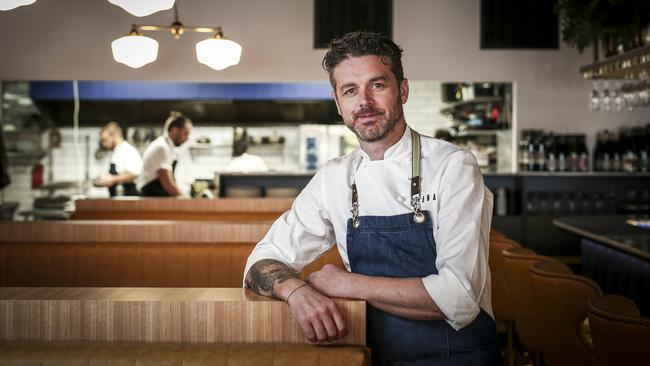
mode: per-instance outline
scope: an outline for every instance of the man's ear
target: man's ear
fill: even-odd
[[[404,104],[407,102],[409,93],[409,88],[408,79],[405,78],[401,81],[400,86],[400,93],[401,103]]]

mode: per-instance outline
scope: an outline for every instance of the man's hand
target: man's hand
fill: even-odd
[[[355,298],[353,287],[352,287],[355,274],[349,272],[333,265],[327,264],[321,269],[309,275],[307,281],[313,288],[326,295],[331,297],[348,298]]]
[[[301,327],[306,338],[312,342],[324,342],[339,339],[348,334],[345,322],[336,305],[332,300],[311,287],[307,285],[285,264],[275,260],[265,259],[257,262],[251,266],[246,277],[246,286],[258,294],[270,296],[287,301],[294,316]]]
[[[94,181],[94,186],[99,187],[110,187],[116,184],[117,184],[116,176],[112,175],[105,175],[101,177]]]
[[[301,327],[306,338],[311,342],[327,342],[336,340],[342,338],[347,335],[347,328],[344,320],[339,310],[334,302],[328,297],[307,285],[299,288],[290,296],[288,303],[295,318]]]

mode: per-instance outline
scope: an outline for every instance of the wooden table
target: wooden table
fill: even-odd
[[[33,341],[126,341],[192,343],[309,343],[304,337],[287,304],[281,301],[258,295],[246,289],[222,288],[37,288],[1,287],[0,292],[0,341],[28,340]],[[334,299],[347,324],[349,335],[334,344],[365,345],[365,318],[366,305],[364,301],[341,299]]]

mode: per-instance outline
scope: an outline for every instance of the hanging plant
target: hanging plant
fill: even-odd
[[[598,39],[603,40],[603,46],[606,51],[606,57],[616,52],[617,45],[625,50],[640,45],[638,34],[646,27],[650,18],[650,0],[558,0],[555,8],[560,17],[563,41],[576,48],[581,52],[588,46],[594,46],[594,58],[598,59]]]

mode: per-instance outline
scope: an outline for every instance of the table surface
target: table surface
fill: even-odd
[[[629,253],[638,257],[650,260],[650,229],[634,226],[626,222],[631,218],[623,215],[605,215],[601,216],[586,216],[564,217],[553,220],[555,226],[575,234]]]

